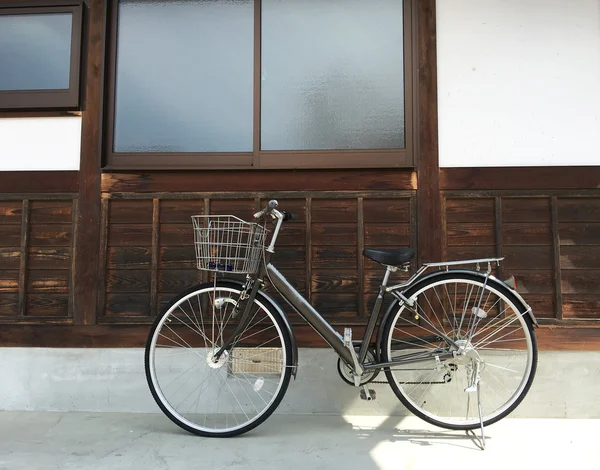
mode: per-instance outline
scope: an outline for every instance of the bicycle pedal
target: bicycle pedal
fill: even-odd
[[[371,401],[376,399],[376,394],[375,390],[371,389],[368,389],[368,397],[365,389],[361,389],[360,392],[360,398],[363,400]]]

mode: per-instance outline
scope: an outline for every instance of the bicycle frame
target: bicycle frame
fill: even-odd
[[[346,346],[344,339],[322,316],[287,280],[270,262],[274,249],[275,241],[281,225],[282,217],[278,217],[278,223],[270,244],[266,251],[258,273],[247,278],[253,287],[248,295],[245,290],[241,300],[248,300],[247,305],[232,335],[214,355],[217,360],[225,350],[229,349],[234,342],[235,338],[239,336],[247,325],[252,303],[258,291],[262,287],[264,277],[267,276],[273,285],[286,302],[317,332],[348,366],[355,369],[355,362],[350,348]],[[381,307],[386,293],[390,293],[397,299],[400,308],[404,307],[416,315],[419,313],[413,308],[413,302],[403,295],[417,281],[426,269],[433,267],[446,267],[458,265],[488,263],[488,272],[486,278],[490,275],[492,261],[497,263],[503,258],[488,258],[483,259],[450,262],[425,264],[404,283],[388,287],[387,284],[391,273],[400,269],[394,266],[387,266],[386,272],[380,286],[378,295],[367,325],[360,347],[357,359],[360,366],[364,371],[383,368],[401,364],[407,364],[430,360],[433,353],[439,360],[454,356],[448,349],[440,349],[427,354],[421,354],[407,355],[402,358],[387,362],[379,362],[378,351],[375,356],[376,362],[364,363],[370,345],[370,341],[381,312]],[[437,337],[444,340],[449,346],[459,349],[454,340],[449,337],[432,323],[427,323],[435,332]]]

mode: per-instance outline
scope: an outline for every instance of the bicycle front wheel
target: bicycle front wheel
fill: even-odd
[[[514,410],[523,399],[531,386],[537,365],[537,347],[531,319],[526,313],[526,307],[508,288],[498,281],[476,273],[454,273],[450,271],[424,279],[406,292],[405,297],[414,300],[413,312],[404,306],[390,316],[382,333],[382,353],[384,361],[398,362],[385,371],[391,388],[409,410],[429,423],[449,429],[462,430],[474,429],[480,426],[480,411],[484,425],[489,425],[501,419]]]
[[[228,437],[241,434],[258,426],[277,408],[287,389],[292,371],[292,356],[290,335],[278,313],[255,298],[251,307],[249,323],[230,349],[226,351],[216,361],[214,354],[228,339],[241,316],[246,302],[240,300],[241,289],[234,284],[219,280],[216,285],[211,283],[198,286],[176,298],[156,320],[148,337],[145,354],[145,366],[148,385],[159,407],[172,421],[189,432],[208,437]]]

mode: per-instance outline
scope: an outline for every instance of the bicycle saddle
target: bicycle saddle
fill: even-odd
[[[394,266],[398,266],[411,260],[414,256],[414,250],[410,248],[387,249],[371,248],[365,248],[363,251],[363,255],[372,260],[385,265]]]

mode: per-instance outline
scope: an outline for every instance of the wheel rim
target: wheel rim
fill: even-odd
[[[390,374],[399,392],[414,411],[442,425],[467,428],[479,425],[478,394],[480,390],[483,421],[490,424],[512,409],[521,400],[528,385],[534,362],[533,340],[528,325],[512,300],[501,291],[487,284],[485,291],[483,281],[455,278],[442,280],[423,286],[410,297],[416,301],[415,307],[419,314],[418,318],[402,306],[390,323],[390,331],[385,345],[387,357],[393,359],[417,353],[427,353],[430,358],[421,362],[392,367]],[[433,326],[453,339],[458,347],[448,346]],[[444,352],[456,350],[456,357],[437,360]],[[416,336],[425,336],[427,341],[417,345]],[[477,368],[480,372],[479,388],[474,377]]]
[[[271,312],[256,299],[253,304],[249,324],[231,350],[225,353],[215,363],[213,353],[223,342],[236,322],[232,317],[240,290],[223,287],[210,287],[193,292],[182,298],[165,313],[157,325],[152,338],[148,360],[150,378],[157,398],[165,412],[185,427],[209,434],[231,433],[252,426],[261,416],[270,411],[278,396],[285,381],[287,350],[281,328]]]

